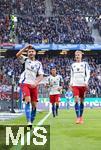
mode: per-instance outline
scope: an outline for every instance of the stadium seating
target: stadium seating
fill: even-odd
[[[100,18],[96,17],[94,20],[94,24],[93,25],[96,30],[97,28],[101,37],[101,18],[99,17]]]
[[[86,15],[86,16],[94,14],[92,15],[100,15],[101,11],[100,6],[101,8],[101,2],[98,0],[88,0],[90,1],[86,0],[52,0],[53,8],[53,14],[58,14],[63,15],[74,14],[78,13],[82,15]]]
[[[19,43],[27,42],[30,43],[59,43],[63,44],[64,43],[77,44],[81,43],[86,44],[84,43],[90,44],[94,43],[94,40],[92,36],[91,35],[91,31],[86,21],[85,17],[83,17],[73,15],[71,16],[63,17],[65,16],[56,17],[51,17],[47,18],[43,17],[36,17],[25,19],[27,18],[20,18],[19,16],[17,30],[18,39]]]
[[[87,15],[89,17],[97,16],[96,18],[99,18],[100,14],[100,5],[101,5],[99,0],[90,0],[89,2],[86,0],[85,1],[81,0],[67,0],[69,1],[61,0],[52,0],[52,9],[51,16],[47,16],[46,11],[46,9],[45,0],[33,0],[35,1],[29,0],[31,1],[25,0],[26,1],[19,0],[13,1],[11,4],[10,1],[6,0],[5,1],[1,0],[0,3],[0,19],[1,29],[0,31],[1,35],[0,39],[0,43],[7,42],[12,42],[14,38],[17,40],[14,42],[23,43],[71,43],[80,44],[78,43],[86,44],[84,43],[90,44],[94,43],[94,38],[92,37],[92,33],[91,29],[88,24],[86,19]],[[11,29],[11,21],[10,17],[13,13],[14,14],[16,15],[18,20],[17,25],[17,27],[14,32],[16,37],[12,36]],[[99,31],[100,35],[101,33],[100,25],[101,21],[100,19],[98,20],[96,19],[96,27]]]

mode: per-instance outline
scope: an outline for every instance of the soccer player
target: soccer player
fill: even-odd
[[[52,111],[53,117],[57,116],[58,115],[58,111],[60,98],[61,92],[62,92],[63,82],[62,76],[58,75],[56,69],[56,67],[52,67],[50,72],[51,72],[50,76],[48,76],[46,86],[47,87],[49,88],[49,92],[50,102],[52,105]]]
[[[75,54],[75,58],[76,62],[74,62],[71,66],[71,72],[70,87],[72,89],[75,101],[75,107],[76,117],[77,115],[76,123],[79,124],[79,123],[82,124],[83,122],[83,116],[82,118],[84,107],[84,100],[86,92],[88,88],[88,83],[90,76],[90,68],[87,62],[83,62],[82,59],[82,53],[83,55],[82,51],[76,51]],[[80,106],[79,104],[80,101]]]
[[[20,50],[16,55],[24,66],[24,70],[21,75],[19,83],[20,83],[20,86],[22,90],[23,96],[25,100],[26,104],[25,105],[25,111],[26,117],[28,124],[28,126],[32,127],[32,124],[35,118],[36,114],[36,110],[38,99],[38,86],[39,82],[43,79],[43,73],[44,75],[43,68],[41,62],[40,63],[37,59],[36,61],[35,58],[36,53],[35,49],[33,49],[31,45],[28,45],[28,46]],[[23,53],[26,53],[27,51],[27,57],[24,56]]]

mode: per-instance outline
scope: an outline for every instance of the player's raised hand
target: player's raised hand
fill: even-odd
[[[32,48],[32,45],[30,44],[26,46],[19,51],[16,55],[18,57],[19,57],[24,54],[27,54],[27,51]]]
[[[30,45],[32,44],[29,44],[25,45],[24,49],[23,47],[24,51],[27,51],[34,46]]]
[[[30,49],[32,49],[34,47],[30,44],[28,45],[24,48],[26,52]]]
[[[28,48],[32,48],[34,47],[30,44],[29,43]]]

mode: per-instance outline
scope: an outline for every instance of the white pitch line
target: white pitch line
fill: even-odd
[[[37,125],[39,125],[37,126],[43,125],[44,121],[50,116],[51,112],[49,112],[43,119],[39,121]]]

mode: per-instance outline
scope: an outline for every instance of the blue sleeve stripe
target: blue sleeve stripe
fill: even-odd
[[[26,75],[24,73],[24,78],[21,83],[23,84],[26,78]]]

